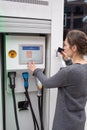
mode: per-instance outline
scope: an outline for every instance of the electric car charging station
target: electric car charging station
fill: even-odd
[[[64,4],[64,0],[23,0],[25,1],[17,0],[0,0],[0,130],[52,130],[52,125],[54,116],[56,101],[57,89],[45,89],[42,85],[39,80],[35,78],[32,74],[32,72],[27,69],[27,62],[34,60],[37,66],[42,69],[43,73],[45,73],[47,77],[51,76],[57,72],[64,63],[61,57],[57,52],[57,48],[63,46],[63,32]],[[87,130],[87,122],[85,128]],[[87,105],[86,108],[87,111]]]
[[[63,28],[64,4],[64,0],[33,0],[22,1],[18,0],[17,1],[11,0],[0,0],[0,130],[52,130],[52,125],[54,116],[56,100],[57,89],[45,89],[42,85],[39,80],[35,78],[32,74],[32,72],[27,69],[27,62],[34,60],[38,68],[42,68],[43,73],[45,73],[47,77],[51,76],[59,70],[62,65],[62,59],[60,55],[56,56],[58,46],[62,47],[63,39]]]

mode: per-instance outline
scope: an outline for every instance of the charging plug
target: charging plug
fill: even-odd
[[[37,88],[38,89],[37,96],[41,96],[42,94],[41,92],[42,88],[42,83],[38,80],[39,79],[35,77]]]
[[[28,72],[23,72],[22,74],[24,81],[24,85],[25,89],[28,89],[29,83],[28,85],[28,80],[29,76]]]
[[[15,88],[15,82],[16,72],[8,72],[8,77],[10,81],[10,88]]]

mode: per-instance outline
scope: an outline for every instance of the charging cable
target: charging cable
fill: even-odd
[[[38,130],[39,130],[39,126],[35,115],[33,109],[29,95],[28,90],[29,85],[28,80],[29,76],[28,72],[23,72],[22,74],[24,81],[25,95],[27,99],[30,106],[31,111],[34,125],[34,130],[36,130],[36,126]]]
[[[43,118],[42,120],[43,117],[42,112],[43,114],[42,110],[43,106],[42,108],[43,102],[43,96],[42,91],[43,89],[42,84],[39,79],[35,77],[37,89],[37,93],[38,101],[38,106],[40,119],[41,126],[41,130],[44,130],[43,123]]]
[[[12,91],[13,101],[14,109],[15,119],[17,130],[19,130],[19,126],[17,114],[16,104],[15,91],[14,93],[15,86],[15,82],[16,72],[8,72],[8,76],[10,83],[10,87]]]

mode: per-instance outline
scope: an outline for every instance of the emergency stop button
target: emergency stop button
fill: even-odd
[[[11,58],[15,58],[17,56],[17,52],[15,50],[11,50],[8,52],[8,56]]]

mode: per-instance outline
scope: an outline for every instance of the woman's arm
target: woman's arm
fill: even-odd
[[[71,59],[67,59],[69,60],[64,60],[66,65],[69,66],[67,65],[72,65],[73,63]]]
[[[66,83],[67,79],[66,81],[67,75],[66,77],[65,69],[62,69],[60,70],[54,75],[49,78],[46,77],[46,75],[44,75],[41,69],[37,68],[36,67],[34,63],[28,63],[28,69],[30,69],[33,73],[34,76],[37,77],[45,88],[53,88],[64,87]]]

